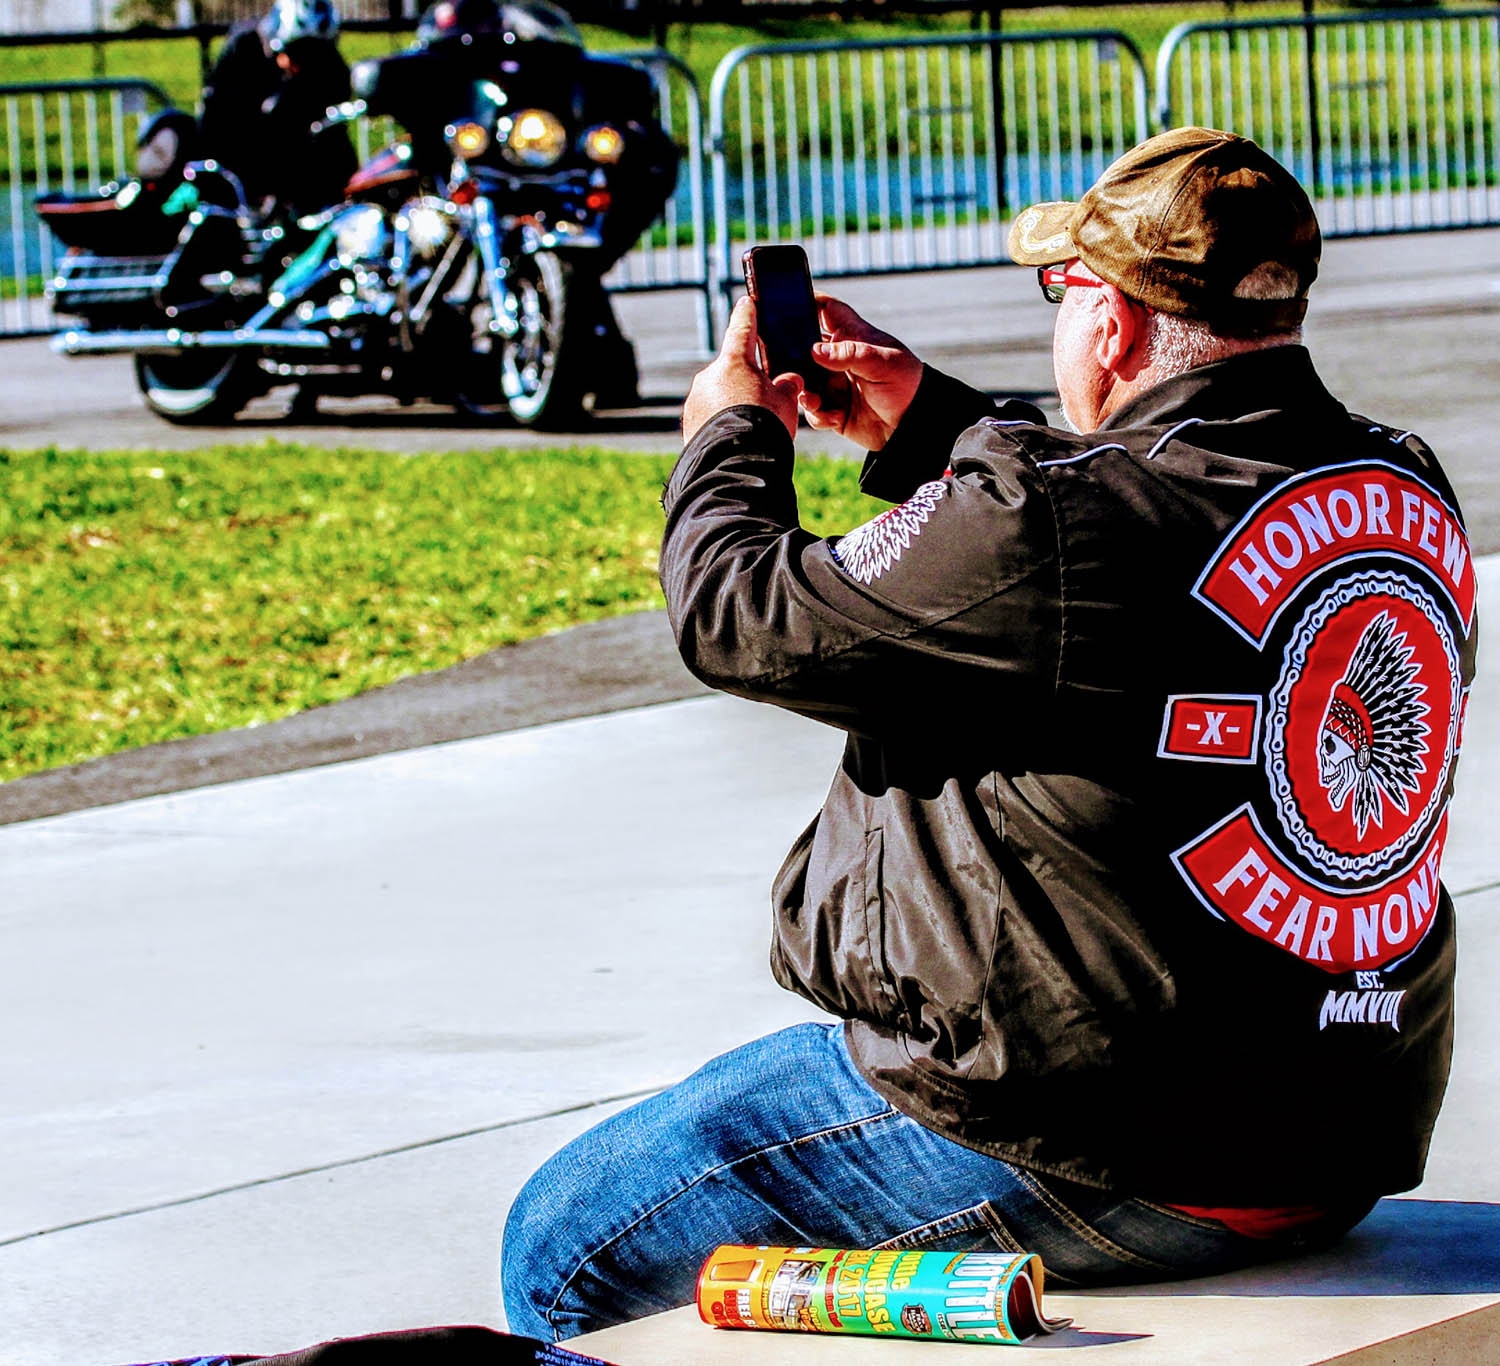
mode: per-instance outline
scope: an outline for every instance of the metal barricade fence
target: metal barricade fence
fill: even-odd
[[[1151,133],[1146,66],[1128,37],[1104,30],[1007,35],[982,33],[882,41],[769,44],[738,48],[719,63],[710,90],[706,140],[701,95],[689,67],[661,50],[622,54],[651,72],[664,124],[685,153],[676,192],[663,215],[607,278],[613,291],[691,290],[700,294],[699,342],[712,345],[716,311],[740,279],[739,256],[744,247],[770,241],[802,241],[819,276],[830,278],[1003,263],[1003,227],[1016,208],[1040,200],[1077,197],[1118,154]],[[1309,187],[1329,236],[1500,223],[1500,10],[1378,11],[1349,15],[1180,25],[1164,42],[1156,67],[1156,125],[1203,122],[1258,139]],[[31,208],[35,193],[86,188],[129,172],[136,132],[167,97],[149,81],[122,79],[0,86],[6,181],[0,196],[0,334],[48,331],[53,323],[40,293],[56,249]],[[397,131],[386,121],[371,121],[355,130],[362,156]]]
[[[1292,170],[1313,197],[1326,236],[1353,235],[1500,224],[1497,150],[1500,146],[1500,11],[1380,11],[1344,16],[1181,25],[1169,34],[1157,58],[1158,125],[1205,124],[1251,136]]]
[[[1098,31],[1014,35],[980,34],[884,41],[752,45],[733,50],[717,67],[709,95],[714,204],[715,287],[722,299],[740,278],[739,251],[771,240],[803,242],[816,275],[826,278],[992,264],[1005,261],[1002,225],[1017,205],[1078,196],[1115,157],[1149,134],[1146,68],[1135,46],[1122,34]]]
[[[131,173],[138,131],[153,114],[168,104],[167,96],[157,86],[139,79],[100,79],[0,85],[0,113],[3,117],[4,178],[0,201],[0,333],[20,336],[50,331],[55,324],[42,291],[54,268],[56,245],[35,214],[34,197],[54,191],[78,192]]]
[[[712,291],[705,193],[704,129],[701,93],[691,69],[677,57],[660,50],[618,53],[649,72],[658,95],[658,115],[666,132],[684,151],[674,194],[668,201],[661,217],[605,279],[612,292],[687,289],[699,292],[699,344],[706,349],[712,341]]]

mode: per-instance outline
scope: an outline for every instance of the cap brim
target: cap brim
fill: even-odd
[[[1054,265],[1074,258],[1079,254],[1069,231],[1069,224],[1078,205],[1072,201],[1053,201],[1032,206],[1026,209],[1013,220],[1008,234],[1008,249],[1011,259],[1018,264],[1034,266]]]

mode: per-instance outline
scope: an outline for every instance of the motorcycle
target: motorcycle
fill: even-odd
[[[48,290],[55,309],[82,321],[54,338],[53,348],[67,356],[132,353],[141,392],[152,411],[176,423],[219,423],[276,385],[296,383],[304,395],[385,393],[452,404],[471,414],[553,429],[575,424],[592,394],[597,409],[634,394],[634,353],[617,331],[600,278],[653,218],[675,182],[677,152],[654,119],[647,75],[628,63],[585,55],[570,19],[536,0],[505,8],[505,26],[490,44],[435,44],[355,66],[353,101],[328,112],[325,128],[369,114],[390,114],[406,133],[355,172],[341,204],[291,222],[269,221],[253,212],[232,172],[210,160],[188,161],[174,185],[169,177],[106,186],[94,196],[44,196],[36,209],[67,250]]]

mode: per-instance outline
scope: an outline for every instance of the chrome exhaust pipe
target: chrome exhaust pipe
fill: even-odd
[[[125,330],[95,333],[70,329],[53,336],[49,345],[56,353],[67,356],[140,353],[153,354],[176,354],[199,349],[210,350],[262,348],[271,350],[326,351],[331,349],[330,337],[318,331],[263,328],[190,332],[175,329],[153,330]]]

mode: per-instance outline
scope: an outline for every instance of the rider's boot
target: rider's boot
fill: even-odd
[[[620,330],[608,293],[600,286],[594,299],[591,356],[591,370],[599,377],[595,385],[594,410],[635,408],[640,405],[638,366],[634,347]]]
[[[310,385],[301,385],[297,389],[286,415],[287,420],[296,423],[308,423],[317,420],[318,390]]]

